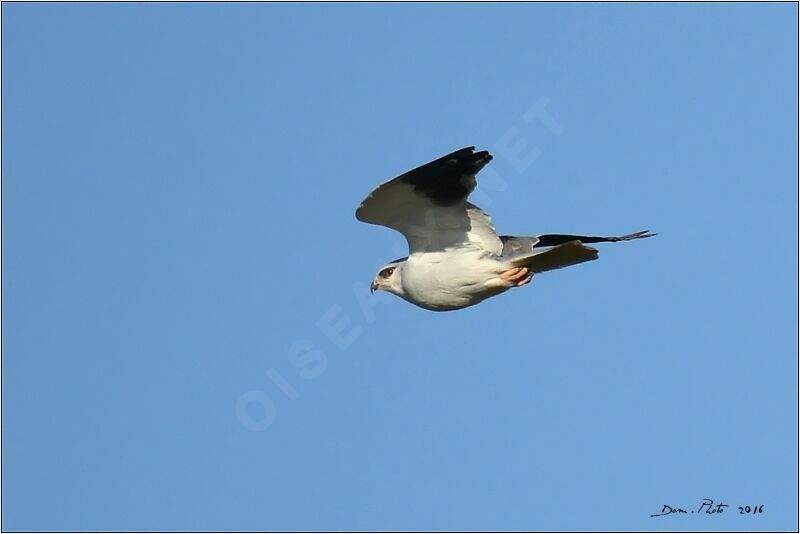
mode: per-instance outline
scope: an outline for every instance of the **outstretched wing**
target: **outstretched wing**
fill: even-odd
[[[473,146],[456,151],[408,172],[378,187],[361,203],[356,212],[357,219],[363,222],[389,227],[402,233],[408,241],[410,253],[440,251],[448,248],[470,246],[480,248],[497,255],[501,254],[503,246],[493,227],[490,217],[478,207],[468,202],[467,198],[477,185],[476,174],[493,158],[487,151],[475,152]]]

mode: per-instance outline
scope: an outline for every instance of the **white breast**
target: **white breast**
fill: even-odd
[[[433,311],[442,311],[458,309],[476,304],[487,298],[502,293],[513,285],[497,276],[507,268],[501,262],[479,249],[462,248],[433,253],[412,254],[403,265],[402,275],[403,297],[417,305]]]

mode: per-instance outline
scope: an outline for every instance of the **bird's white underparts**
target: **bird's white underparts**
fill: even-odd
[[[549,234],[534,236],[498,236],[488,215],[466,199],[477,185],[476,175],[493,157],[486,151],[475,152],[472,146],[457,151],[407,172],[381,185],[371,192],[356,210],[357,220],[388,227],[403,233],[409,245],[409,256],[392,262],[381,268],[371,284],[371,290],[386,290],[422,308],[434,311],[456,310],[474,305],[486,299],[527,283],[533,275],[597,259],[598,251],[586,243],[616,242],[650,237],[656,234],[645,231],[614,237]]]

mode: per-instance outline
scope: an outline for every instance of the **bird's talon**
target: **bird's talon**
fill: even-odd
[[[501,277],[512,283],[516,285],[522,285],[523,282],[519,282],[525,279],[529,272],[526,267],[516,267],[518,268],[513,268],[501,273]]]
[[[531,282],[533,275],[534,274],[528,274],[522,281],[517,283],[517,287],[521,287]]]

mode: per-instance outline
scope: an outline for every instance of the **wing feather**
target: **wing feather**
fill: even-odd
[[[476,174],[493,158],[487,151],[474,153],[474,147],[468,147],[452,153],[419,167],[383,184],[370,193],[357,209],[356,218],[363,222],[389,227],[402,233],[408,241],[410,253],[440,251],[447,248],[469,246],[477,247],[498,255],[502,252],[502,244],[495,231],[489,216],[479,208],[466,200],[476,186]]]

